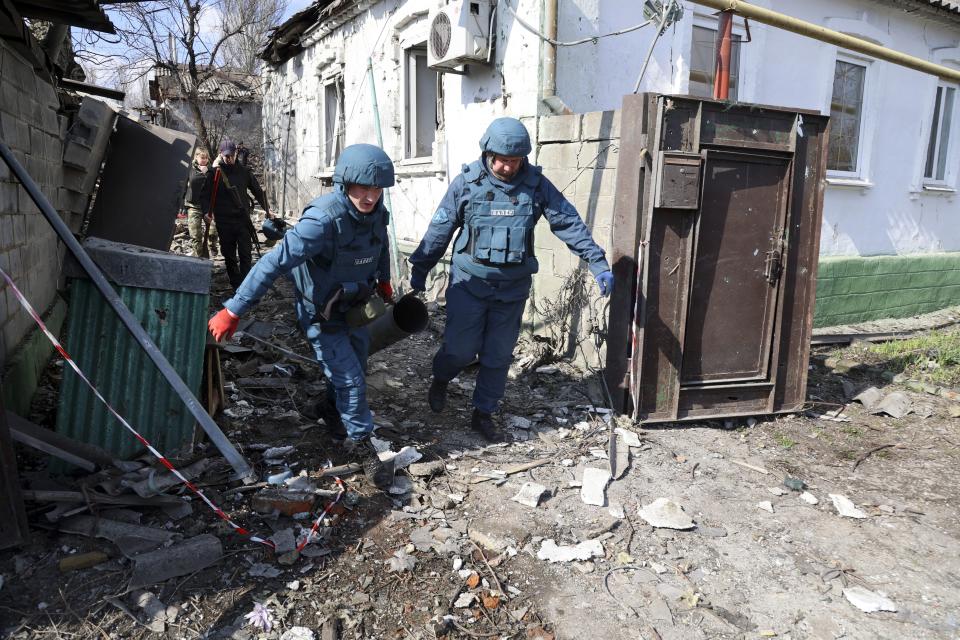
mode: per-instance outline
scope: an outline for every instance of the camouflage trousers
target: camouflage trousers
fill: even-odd
[[[211,255],[216,256],[219,252],[219,241],[215,223],[211,222],[205,238],[205,223],[202,213],[198,208],[192,207],[188,207],[187,211],[188,221],[188,226],[193,253],[196,257],[209,258]]]

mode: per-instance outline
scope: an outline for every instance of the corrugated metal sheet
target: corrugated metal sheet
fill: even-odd
[[[196,423],[186,408],[89,280],[77,279],[71,282],[66,348],[104,396],[131,425],[168,456],[189,449]],[[177,372],[195,393],[200,390],[209,295],[123,286],[118,286],[118,293]],[[143,448],[69,368],[65,366],[57,417],[57,432],[99,446],[123,458],[130,458]]]

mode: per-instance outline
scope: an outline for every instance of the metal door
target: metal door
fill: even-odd
[[[822,195],[825,118],[816,114],[749,105],[732,105],[682,97],[650,96],[625,99],[622,119],[621,160],[615,218],[614,268],[619,278],[632,279],[634,287],[614,289],[608,349],[608,384],[621,390],[619,409],[650,422],[764,413],[794,409],[802,403],[811,326]]]

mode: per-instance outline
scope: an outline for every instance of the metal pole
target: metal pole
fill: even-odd
[[[725,12],[729,11],[753,20],[838,46],[849,50],[869,55],[878,59],[960,83],[960,71],[872,43],[866,40],[852,36],[809,22],[801,20],[738,0],[691,0],[691,2]]]
[[[390,233],[390,250],[392,275],[397,285],[397,293],[402,295],[403,283],[400,271],[399,250],[397,243],[395,220],[392,210],[389,189],[385,189],[383,195],[385,208],[391,212],[388,228]],[[372,62],[372,58],[368,58],[368,74],[374,119],[375,131],[379,147],[384,148],[383,139]]]
[[[715,63],[714,76],[713,99],[725,101],[729,99],[730,63],[731,59],[733,13],[728,10],[720,13],[715,51]]]
[[[54,230],[70,251],[126,327],[144,350],[216,446],[236,472],[239,479],[245,482],[256,482],[256,474],[207,413],[110,284],[45,197],[24,167],[19,163],[5,143],[0,142],[0,155],[23,186]]]

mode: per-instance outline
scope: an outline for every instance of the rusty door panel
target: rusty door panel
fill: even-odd
[[[774,316],[779,282],[779,257],[782,248],[787,197],[789,159],[740,153],[708,152],[697,236],[697,246],[691,296],[696,303],[690,306],[684,349],[682,383],[767,379]]]
[[[795,114],[778,112],[771,113],[734,111],[723,109],[704,107],[702,118],[702,129],[700,139],[700,144],[745,148],[760,150],[768,150],[794,152],[795,138],[793,134]]]
[[[719,413],[724,417],[735,415],[752,415],[768,413],[767,405],[773,391],[773,384],[764,384],[756,386],[740,386],[736,388],[724,388],[704,387],[685,391],[680,395],[681,403],[678,409],[677,420],[717,417]]]
[[[614,238],[619,238],[622,224],[629,233],[617,246],[625,260],[635,245],[636,277],[629,287],[621,287],[623,318],[611,316],[611,339],[626,337],[628,344],[607,349],[630,391],[615,398],[635,418],[648,422],[701,419],[796,410],[804,401],[824,184],[827,118],[811,112],[755,105],[734,105],[687,97],[651,94],[624,99],[621,152],[639,149],[641,137],[650,157],[640,178],[634,162],[630,177],[618,178]],[[673,158],[703,159],[699,167],[700,198],[690,197],[691,176],[679,172]]]
[[[650,408],[651,414],[666,417],[674,416],[675,411],[682,355],[683,326],[687,308],[687,299],[692,250],[692,214],[680,214],[653,219],[650,231],[649,251],[644,270],[648,282],[643,297],[647,304],[640,344],[642,351],[640,378],[656,377],[656,385],[640,385],[641,405]]]

